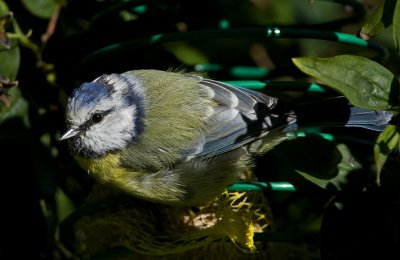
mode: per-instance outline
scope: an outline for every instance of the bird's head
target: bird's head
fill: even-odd
[[[134,143],[144,130],[144,120],[146,104],[146,100],[141,80],[137,78],[130,76],[118,74],[112,74],[108,75],[103,75],[91,82],[83,83],[79,88],[75,89],[68,100],[66,116],[69,128],[59,140],[69,139],[71,148],[73,153],[88,158],[94,158],[102,156],[109,152],[120,150],[124,149],[127,145]]]

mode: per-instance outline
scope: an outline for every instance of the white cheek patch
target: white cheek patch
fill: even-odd
[[[118,111],[114,111],[110,112],[102,122],[98,124],[92,126],[86,133],[86,138],[87,144],[91,146],[95,150],[99,153],[103,153],[107,151],[118,149],[122,149],[127,146],[135,135],[135,125],[134,120],[136,116],[136,108],[133,106],[118,109]]]
[[[115,134],[117,132],[120,136],[120,138],[127,139],[127,137],[131,137],[134,133],[134,126],[135,128],[134,120],[136,116],[136,110],[134,106],[129,107],[122,108],[117,110],[119,111],[114,111],[107,115],[107,120],[104,120],[104,122],[102,128],[111,132]],[[119,131],[113,131],[114,129],[118,129]]]

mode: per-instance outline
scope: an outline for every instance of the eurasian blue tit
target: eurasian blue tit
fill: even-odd
[[[84,83],[72,93],[68,100],[66,116],[69,128],[60,140],[69,139],[71,151],[81,166],[102,183],[109,183],[136,197],[160,203],[175,205],[194,205],[203,203],[221,193],[228,185],[237,181],[240,175],[252,166],[252,156],[265,152],[287,138],[287,132],[308,125],[329,125],[355,126],[378,130],[383,129],[390,119],[391,113],[365,110],[351,106],[344,98],[333,98],[318,105],[313,103],[295,107],[273,97],[196,75],[152,70],[137,70],[118,74],[103,75],[88,83]]]

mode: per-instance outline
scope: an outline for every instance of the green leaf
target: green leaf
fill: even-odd
[[[2,16],[6,15],[10,11],[6,3],[2,1],[0,1],[0,16]]]
[[[14,81],[16,78],[20,64],[20,50],[18,45],[17,45],[15,40],[11,40],[11,49],[7,49],[0,45],[0,60],[3,62],[0,62],[0,76],[9,80],[10,81]],[[16,111],[10,108],[15,105],[20,95],[20,91],[16,88],[12,88],[6,93],[11,96],[11,104],[9,108],[2,102],[0,102],[0,121],[2,121],[4,117],[9,117],[10,111]]]
[[[280,147],[284,153],[279,156],[283,158],[286,164],[290,165],[290,167],[300,172],[308,173],[309,175],[319,179],[329,180],[337,176],[338,172],[337,166],[342,160],[342,156],[340,152],[336,147],[334,143],[323,138],[319,134],[308,133],[305,137],[297,138],[281,144]]]
[[[11,96],[11,102],[9,108],[2,102],[0,102],[0,124],[9,119],[19,117],[27,127],[29,125],[27,113],[28,107],[27,101],[21,97],[21,93],[17,86],[9,89],[6,93]],[[7,79],[11,82],[16,80],[16,79],[20,64],[20,49],[18,45],[16,40],[11,40],[11,48],[7,49],[0,45],[0,60],[3,62],[0,62],[0,76]],[[14,133],[5,133],[2,131],[0,131],[0,136],[6,136]]]
[[[329,184],[333,185],[340,189],[340,184],[346,181],[348,174],[354,171],[362,168],[362,166],[354,157],[347,146],[343,144],[337,144],[336,149],[340,154],[341,160],[336,166],[332,166],[337,173],[337,174],[328,179],[324,178],[319,178],[321,177],[315,175],[315,173],[302,171],[300,170],[296,170],[299,174],[311,182],[317,185],[322,188],[326,189]]]
[[[394,74],[384,67],[373,61],[363,57],[351,55],[341,55],[330,58],[324,58],[308,57],[294,58],[293,62],[301,71],[318,79],[330,87],[346,96],[352,104],[359,107],[368,109],[377,110],[395,109],[399,107],[399,96],[400,86],[399,81],[395,78]]]
[[[55,12],[57,3],[56,0],[22,0],[22,2],[26,9],[32,14],[40,18],[45,19],[49,19],[53,14]]]
[[[17,118],[15,117],[21,118],[25,126],[28,127],[29,125],[29,121],[27,112],[28,110],[28,103],[21,95],[19,88],[13,88],[7,93],[12,96],[11,97],[11,104],[8,108],[4,103],[0,103],[0,125],[5,121],[6,121],[12,118]],[[2,133],[0,130],[0,134]]]
[[[10,49],[11,45],[8,35],[6,31],[7,30],[7,26],[10,22],[13,17],[13,15],[10,11],[8,14],[4,15],[0,15],[0,45],[1,45],[7,49]]]
[[[398,126],[392,125],[388,125],[384,130],[379,136],[374,147],[374,154],[377,171],[377,178],[376,178],[378,185],[380,182],[380,175],[384,165],[389,155],[395,148],[400,147],[399,141],[400,139],[400,130]]]
[[[362,38],[366,40],[370,38],[375,36],[383,31],[392,24],[395,7],[397,1],[389,0],[387,1],[383,1],[374,14],[368,18],[365,24],[362,28],[360,34]]]
[[[393,38],[395,47],[398,53],[400,50],[400,1],[396,1],[397,3],[395,7],[393,18]]]
[[[20,64],[20,50],[18,46],[17,44],[16,46],[16,41],[12,40],[11,43],[11,48],[7,49],[2,46],[0,46],[0,75],[10,80],[10,81],[14,81],[16,78]]]

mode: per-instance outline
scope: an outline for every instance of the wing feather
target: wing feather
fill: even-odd
[[[198,157],[206,157],[219,156],[239,148],[257,139],[266,135],[271,129],[288,124],[279,107],[277,99],[254,91],[234,86],[221,82],[208,79],[203,79],[198,83],[200,87],[205,87],[210,89],[214,92],[213,99],[218,104],[213,113],[208,119],[208,126],[209,130],[203,141],[203,146],[201,152],[195,155]]]

